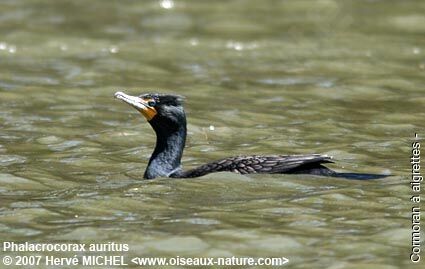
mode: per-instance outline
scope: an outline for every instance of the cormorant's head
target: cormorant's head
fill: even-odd
[[[171,122],[178,123],[184,121],[185,124],[185,115],[182,104],[183,97],[177,95],[165,94],[151,93],[147,94],[143,94],[139,96],[134,96],[128,95],[122,92],[115,92],[115,98],[119,99],[132,106],[137,110],[150,122],[154,119],[166,120],[167,122]]]

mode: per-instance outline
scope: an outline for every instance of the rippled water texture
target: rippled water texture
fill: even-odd
[[[122,242],[130,245],[128,256],[159,256],[218,257],[222,256],[287,257],[291,260],[285,268],[415,268],[410,261],[411,192],[409,183],[411,144],[415,132],[424,135],[425,1],[335,1],[94,1],[28,1],[2,0],[0,6],[0,235],[3,241],[56,242]],[[224,173],[210,175],[198,179],[141,181],[142,175],[155,141],[154,133],[139,113],[113,98],[115,90],[124,90],[131,94],[153,91],[174,92],[185,96],[189,133],[183,163],[188,168],[223,157],[239,154],[323,153],[333,155],[337,162],[329,166],[337,171],[352,172],[391,173],[392,177],[366,182],[302,175],[264,175],[246,176]]]

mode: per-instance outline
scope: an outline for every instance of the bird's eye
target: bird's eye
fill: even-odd
[[[151,100],[152,101],[148,101],[148,106],[153,107],[156,105],[156,102]]]

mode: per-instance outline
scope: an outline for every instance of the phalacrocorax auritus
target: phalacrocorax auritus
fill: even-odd
[[[338,173],[322,165],[324,163],[331,163],[332,157],[326,155],[316,154],[301,155],[241,156],[227,158],[212,162],[184,172],[181,167],[181,161],[186,139],[186,118],[182,103],[182,97],[177,95],[163,94],[154,93],[137,96],[131,96],[121,92],[116,92],[115,97],[132,106],[144,116],[153,128],[157,136],[156,145],[144,174],[144,179],[152,179],[158,177],[187,178],[198,177],[211,173],[225,171],[234,172],[242,174],[257,173],[284,173],[291,174],[298,173],[329,176],[333,176],[357,179],[372,179],[386,176],[383,175],[348,173]]]

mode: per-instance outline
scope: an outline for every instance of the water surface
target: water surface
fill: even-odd
[[[415,131],[423,136],[424,131],[425,5],[422,1],[137,1],[1,1],[0,6],[0,236],[4,241],[54,242],[122,242],[130,245],[128,256],[156,256],[221,257],[225,256],[284,257],[290,258],[289,268],[414,268],[410,262],[410,230],[411,192],[409,182],[411,144]],[[385,179],[367,182],[301,175],[265,175],[245,176],[223,173],[206,176],[199,179],[142,181],[142,176],[155,141],[154,133],[139,113],[112,97],[117,89],[132,94],[154,91],[177,93],[185,96],[189,133],[183,163],[188,168],[234,154],[294,154],[321,153],[333,155],[337,163],[329,166],[337,171],[383,173],[394,175]]]

